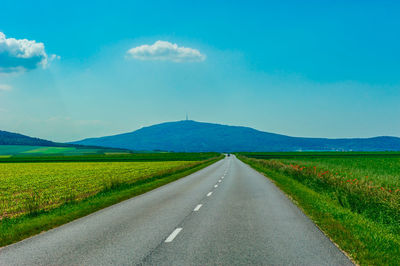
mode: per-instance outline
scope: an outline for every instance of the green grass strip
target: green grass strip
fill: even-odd
[[[139,181],[132,184],[123,184],[108,190],[99,193],[93,196],[78,202],[73,202],[65,204],[55,209],[33,215],[28,215],[12,219],[3,219],[0,223],[0,246],[8,245],[64,224],[76,219],[125,200],[144,193],[191,174],[204,168],[220,160],[224,156],[220,156],[202,162],[194,166],[172,173],[166,175],[156,176]]]
[[[400,236],[395,234],[384,225],[344,208],[336,201],[332,200],[332,198],[320,191],[318,192],[288,176],[271,169],[267,168],[253,159],[246,158],[242,156],[237,157],[248,164],[256,170],[264,174],[270,179],[300,207],[319,227],[328,236],[357,263],[363,265],[400,265]]]

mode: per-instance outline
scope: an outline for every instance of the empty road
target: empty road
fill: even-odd
[[[0,265],[215,265],[289,265],[352,265],[346,256],[281,192],[266,178],[237,159],[231,156],[189,176],[152,191],[102,210],[57,228],[9,246],[0,249]]]

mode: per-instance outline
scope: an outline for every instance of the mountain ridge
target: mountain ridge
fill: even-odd
[[[32,137],[25,135],[17,133],[0,130],[0,145],[16,145],[37,146],[44,146],[55,147],[72,146],[69,144],[59,143],[43,139]]]
[[[316,138],[294,137],[273,133],[260,131],[249,127],[224,125],[212,123],[199,122],[191,120],[181,120],[183,121],[167,122],[141,128],[135,131],[119,134],[96,138],[89,138],[73,142],[71,144],[91,145],[116,148],[122,148],[140,151],[146,150],[151,151],[198,152],[214,151],[219,152],[250,151],[304,151],[309,150],[332,151],[336,150],[343,151],[400,151],[400,138],[388,136],[381,136],[369,138],[339,138],[335,139],[325,138]]]
[[[90,148],[97,149],[102,147],[73,144],[67,143],[55,142],[48,140],[29,136],[18,133],[0,130],[0,146],[8,145],[11,146],[29,146],[52,147],[68,147],[83,148],[90,149]]]

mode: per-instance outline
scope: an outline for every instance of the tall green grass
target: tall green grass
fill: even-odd
[[[381,156],[377,158],[359,156],[355,157],[337,158],[317,157],[309,158],[299,157],[288,159],[284,156],[279,159],[258,159],[238,156],[244,161],[274,180],[283,190],[294,198],[305,211],[333,239],[358,262],[362,264],[400,265],[400,192],[399,188],[400,158]]]

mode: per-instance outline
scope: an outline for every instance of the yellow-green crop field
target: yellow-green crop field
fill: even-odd
[[[198,164],[200,162],[176,161],[166,161],[162,162],[85,162],[43,163],[0,163],[0,218],[10,218],[22,215],[55,208],[67,202],[78,201],[94,195],[102,191],[113,188],[122,184],[130,184],[143,179],[166,174]]]

